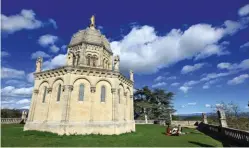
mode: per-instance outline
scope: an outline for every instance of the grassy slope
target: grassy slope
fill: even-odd
[[[219,142],[193,129],[183,129],[183,131],[189,133],[181,136],[166,136],[162,133],[165,131],[164,127],[157,125],[136,125],[136,133],[124,134],[117,136],[102,136],[98,135],[78,136],[58,136],[55,134],[45,132],[29,131],[23,131],[23,125],[11,125],[2,125],[1,130],[1,146],[23,146],[30,147],[41,146],[39,147],[46,146],[46,147],[53,146],[68,146],[72,147],[77,146],[93,146],[97,147],[104,146],[108,146],[115,147],[113,146],[134,147],[138,146],[143,147],[143,146],[152,147],[170,146],[172,147],[176,146],[180,147],[193,146],[199,146],[197,147],[203,146],[207,147],[208,146],[221,146],[223,145]]]

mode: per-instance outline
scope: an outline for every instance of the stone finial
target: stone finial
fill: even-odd
[[[38,57],[36,63],[36,72],[41,72],[42,70],[42,64],[43,60],[42,57]]]
[[[118,55],[117,55],[115,56],[114,57],[114,71],[119,71],[119,65],[120,59]]]
[[[69,52],[67,55],[67,64],[68,66],[72,66],[73,64],[73,59],[74,61],[73,57],[73,53]]]
[[[219,118],[220,126],[223,127],[229,127],[227,125],[225,113],[223,109],[218,109],[217,113]]]
[[[130,70],[130,80],[134,82],[134,74],[132,70]]]
[[[95,16],[93,14],[91,18],[90,17],[91,25],[90,23],[90,28],[95,28]]]
[[[202,120],[204,124],[208,124],[207,117],[206,113],[202,113]]]

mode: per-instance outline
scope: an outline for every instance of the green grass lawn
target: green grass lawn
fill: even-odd
[[[43,147],[41,146],[52,147],[58,146],[62,147],[67,146],[67,147],[82,146],[89,146],[98,147],[105,146],[114,147],[118,146],[127,147],[164,147],[168,146],[173,147],[175,146],[180,147],[190,147],[195,146],[199,147],[204,146],[204,147],[213,146],[223,146],[220,142],[213,139],[201,133],[194,129],[184,128],[183,131],[187,133],[186,135],[176,136],[164,136],[165,127],[157,125],[136,125],[136,132],[127,134],[108,136],[95,135],[79,136],[58,136],[58,135],[46,132],[30,131],[23,131],[23,125],[12,124],[10,125],[1,125],[1,146],[5,146],[12,147],[10,146],[31,147]]]

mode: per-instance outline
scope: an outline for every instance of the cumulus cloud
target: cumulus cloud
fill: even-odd
[[[31,97],[32,92],[33,88],[34,87],[30,87],[26,88],[27,87],[21,88],[16,88],[13,86],[7,86],[1,89],[1,95],[5,97],[17,97],[15,96],[22,97]]]
[[[34,72],[30,73],[26,76],[28,82],[33,83],[34,81],[34,77],[33,73]]]
[[[185,86],[184,85],[179,88],[179,89],[185,93],[187,93],[189,89],[191,89],[193,87]]]
[[[166,78],[162,76],[159,76],[154,79],[155,82],[160,81],[161,81]]]
[[[249,14],[249,4],[248,4],[244,6],[239,9],[238,13],[240,16],[244,16]]]
[[[236,77],[231,80],[230,80],[226,83],[229,85],[235,85],[243,83],[245,80],[249,78],[249,75],[247,74],[243,74],[241,75]]]
[[[198,103],[194,102],[190,102],[192,103],[188,103],[188,105],[196,105]]]
[[[43,65],[44,68],[42,69],[46,70],[55,68],[63,66],[65,66],[66,62],[66,54],[60,54],[56,56],[55,57],[49,60],[44,62]]]
[[[50,48],[51,52],[56,53],[61,49],[55,45],[54,45],[50,46]]]
[[[5,51],[1,51],[1,58],[7,57],[11,56],[9,55],[11,54]]]
[[[210,108],[212,106],[209,104],[205,104],[205,107]]]
[[[35,16],[36,14],[32,11],[34,10],[27,10],[23,9],[19,14],[8,16],[1,14],[1,21],[2,25],[1,26],[1,30],[4,32],[11,33],[15,33],[13,32],[19,31],[23,29],[30,30],[34,29],[39,28],[42,26],[42,22],[36,19]]]
[[[187,73],[195,71],[202,68],[205,64],[206,63],[200,63],[196,64],[192,65],[194,66],[190,65],[187,65],[182,68],[181,73],[183,74],[187,74]]]
[[[178,78],[175,76],[170,76],[172,77],[168,77],[167,80],[174,80]]]
[[[234,70],[238,71],[241,70],[245,70],[249,69],[249,59],[244,59],[246,60],[240,61],[242,62],[238,64],[236,63],[232,64],[227,62],[223,62],[218,64],[217,67],[217,68],[221,69]]]
[[[164,82],[161,82],[157,83],[153,85],[152,84],[152,88],[155,88],[162,87],[167,85],[168,84]]]
[[[31,54],[31,59],[37,59],[39,57],[48,58],[51,56],[46,53],[42,51],[37,51]]]
[[[58,28],[55,20],[53,19],[49,19],[49,21],[53,26],[56,30]]]
[[[53,35],[47,34],[42,36],[38,39],[38,42],[41,46],[46,47],[50,45],[54,45],[54,44],[58,39],[58,37]]]
[[[244,48],[249,47],[249,42],[246,42],[246,43],[240,46],[240,48]]]
[[[209,89],[211,85],[216,83],[220,80],[219,79],[215,79],[213,80],[208,81],[203,85],[203,89]]]
[[[23,99],[18,101],[17,100],[16,104],[25,104],[30,103],[30,100],[26,99]]]
[[[18,70],[10,68],[2,67],[1,72],[1,78],[3,79],[7,78],[5,79],[10,78],[16,78],[20,79],[24,77],[25,76],[25,72],[21,70]]]
[[[177,86],[181,83],[176,82],[174,83],[172,83],[171,86]]]
[[[21,107],[21,109],[29,109],[31,107],[29,106],[25,106]]]

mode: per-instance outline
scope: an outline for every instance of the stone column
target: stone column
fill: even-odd
[[[112,121],[116,121],[115,115],[116,111],[116,103],[115,105],[116,99],[115,100],[116,94],[116,89],[114,88],[111,89],[112,97]]]
[[[127,92],[124,92],[124,99],[125,99],[123,103],[124,111],[124,121],[126,121],[126,114],[127,100]]]
[[[39,90],[38,89],[34,89],[33,92],[32,96],[31,103],[28,116],[28,122],[33,121],[34,114],[36,103],[36,101],[38,97]]]
[[[202,121],[204,124],[208,124],[207,117],[206,113],[202,113]]]
[[[131,103],[131,108],[130,106],[131,112],[131,119],[133,122],[134,118],[134,112],[133,99],[133,95],[130,95]]]
[[[63,88],[63,96],[61,101],[62,105],[62,115],[61,122],[68,122],[69,118],[70,105],[71,91],[73,90],[73,86],[71,85],[64,85]]]
[[[48,97],[48,104],[46,117],[46,121],[48,121],[49,110],[50,108],[50,104],[52,97],[52,88],[51,87],[47,89]]]
[[[219,118],[220,126],[223,127],[229,127],[227,125],[225,113],[223,109],[218,109],[217,113]]]
[[[91,95],[92,97],[91,98],[91,102],[90,115],[90,121],[93,121],[93,115],[94,117],[93,113],[94,99],[94,95]],[[93,86],[92,85],[90,89],[92,90],[90,90],[92,94],[94,94],[96,91],[96,87]]]

